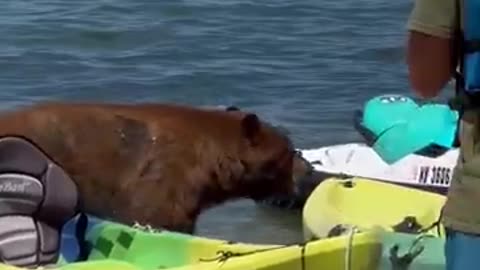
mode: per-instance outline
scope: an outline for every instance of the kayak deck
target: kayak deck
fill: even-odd
[[[410,225],[425,228],[431,225],[439,219],[441,209],[445,201],[445,196],[392,184],[355,177],[344,180],[333,178],[324,181],[314,190],[304,206],[303,213],[304,235],[306,239],[313,237],[323,238],[329,235],[336,226],[343,225],[353,225],[363,229],[368,229],[379,227],[392,232],[394,227],[400,228],[408,222],[412,221]],[[432,234],[439,235],[436,231],[432,230]]]

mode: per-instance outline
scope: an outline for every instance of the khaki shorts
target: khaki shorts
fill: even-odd
[[[456,168],[455,168],[452,181],[449,189],[447,201],[444,208],[442,220],[444,225],[449,228],[467,233],[480,234],[480,209],[476,209],[480,204],[480,118],[478,113],[472,113],[466,112],[460,123],[460,129],[459,133],[461,146]]]

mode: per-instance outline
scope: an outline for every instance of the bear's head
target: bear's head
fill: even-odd
[[[277,194],[292,194],[296,192],[296,185],[294,179],[293,173],[295,150],[289,138],[268,124],[261,122],[259,118],[254,114],[245,114],[241,122],[242,135],[244,139],[245,146],[243,150],[242,161],[244,169],[243,179],[241,184],[245,186],[244,194],[252,199],[257,200]]]
[[[299,191],[298,186],[301,179],[310,172],[311,168],[308,163],[299,155],[289,137],[280,129],[260,120],[256,114],[244,112],[236,108],[229,107],[225,110],[233,113],[240,117],[241,132],[242,140],[241,150],[242,152],[240,161],[243,169],[240,191],[242,196],[250,198],[257,201],[262,200],[268,197],[278,195],[296,195]]]

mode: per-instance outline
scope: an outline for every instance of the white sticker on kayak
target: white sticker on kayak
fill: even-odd
[[[416,178],[419,184],[424,185],[428,185],[449,187],[453,172],[453,168],[449,167],[441,166],[420,166],[418,169]]]

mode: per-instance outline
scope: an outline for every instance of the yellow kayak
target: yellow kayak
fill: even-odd
[[[163,269],[186,270],[205,270],[222,269],[241,270],[256,269],[275,270],[342,269],[359,270],[376,269],[381,251],[381,245],[379,235],[374,232],[367,232],[291,245],[264,245],[241,243],[231,243],[224,240],[213,239],[165,231],[158,232],[147,230],[143,228],[134,228],[116,224],[108,224],[90,232],[86,239],[94,245],[86,262],[60,262],[55,266],[48,266],[48,269],[69,270],[92,270],[96,269],[115,270],[146,270]],[[0,270],[26,270],[26,268],[5,265],[0,265]],[[351,267],[345,269],[346,264]]]
[[[304,238],[308,240],[336,238],[340,235],[344,235],[354,230],[366,232],[375,232],[380,235],[381,251],[378,267],[373,269],[398,269],[421,270],[445,269],[444,244],[444,229],[438,221],[442,207],[446,198],[442,195],[405,187],[394,184],[359,178],[340,179],[331,178],[320,183],[306,201],[303,211]]]
[[[442,207],[446,198],[442,195],[389,183],[354,177],[347,179],[330,178],[319,184],[306,201],[303,210],[304,239],[323,238],[332,235],[338,235],[345,227],[354,226],[364,230],[379,227],[384,230],[410,233],[414,233],[426,228],[430,234],[437,236],[443,236],[443,228],[436,227],[428,230],[429,226],[438,221]]]

